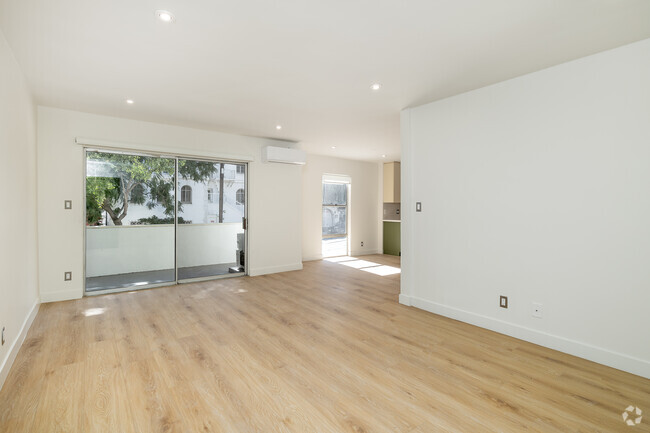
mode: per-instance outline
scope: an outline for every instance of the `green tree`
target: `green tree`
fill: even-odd
[[[121,225],[128,212],[129,204],[146,204],[150,210],[158,205],[163,206],[166,215],[173,217],[174,209],[175,159],[95,152],[88,152],[87,157],[90,166],[94,161],[95,173],[90,170],[86,182],[86,197],[87,223],[94,226],[101,218],[102,210],[108,214],[115,225]],[[203,182],[219,171],[219,164],[215,163],[189,160],[178,160],[179,177],[197,182]],[[178,201],[178,210],[182,211],[182,203]]]

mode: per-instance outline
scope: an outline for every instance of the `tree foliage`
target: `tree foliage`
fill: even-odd
[[[88,225],[95,225],[102,218],[102,210],[107,213],[115,225],[121,225],[129,210],[129,204],[145,204],[150,210],[159,205],[163,207],[165,215],[174,218],[175,159],[95,152],[89,152],[87,156],[88,162],[94,166],[97,172],[96,176],[90,173],[86,180],[86,199],[87,221]],[[203,182],[218,172],[219,164],[208,162],[188,160],[178,160],[179,178]],[[178,211],[182,212],[182,203],[178,201]]]

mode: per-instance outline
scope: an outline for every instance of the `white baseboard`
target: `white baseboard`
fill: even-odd
[[[1,390],[15,359],[39,310],[40,303],[37,299],[24,321],[20,331],[17,337],[14,341],[0,367],[0,388]]]
[[[83,292],[80,293],[79,290],[65,290],[67,291],[49,292],[44,292],[46,293],[41,292],[40,296],[43,303],[55,302],[68,300],[81,299],[83,296]]]
[[[582,358],[641,376],[650,379],[650,362],[567,338],[550,334],[508,322],[433,302],[420,298],[400,294],[399,300],[401,304],[408,305],[457,320],[530,342]]]
[[[411,306],[411,297],[400,293],[399,298],[399,303],[404,305],[407,306]]]
[[[375,254],[381,254],[378,249],[369,250],[363,249],[359,249],[361,250],[355,250],[351,251],[351,255],[354,256],[372,255]]]
[[[309,256],[303,257],[302,261],[304,262],[309,261],[314,261],[323,259],[323,256],[321,255],[317,255],[313,256]]]
[[[302,262],[297,264],[283,265],[279,266],[265,267],[253,269],[249,270],[249,276],[256,276],[275,273],[286,272],[291,271],[302,270],[303,268]]]

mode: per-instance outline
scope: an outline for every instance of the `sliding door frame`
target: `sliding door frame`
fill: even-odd
[[[115,293],[136,291],[195,282],[240,277],[249,275],[249,242],[248,235],[249,193],[248,189],[249,169],[248,161],[229,160],[222,158],[215,158],[200,156],[196,157],[174,154],[163,152],[145,151],[99,146],[84,146],[82,154],[83,160],[83,198],[82,202],[83,222],[82,248],[83,254],[83,296],[94,296]],[[87,156],[88,152],[98,152],[160,158],[174,159],[175,163],[174,176],[174,269],[175,277],[174,281],[142,285],[91,291],[86,291],[87,241],[86,237],[87,225],[87,214],[86,210],[87,200],[86,196],[87,188]],[[179,190],[178,167],[178,159],[186,159],[224,164],[244,165],[244,189],[245,193],[244,212],[244,217],[246,221],[246,227],[244,231],[244,246],[245,250],[244,272],[181,280],[179,282],[178,273],[178,194]]]

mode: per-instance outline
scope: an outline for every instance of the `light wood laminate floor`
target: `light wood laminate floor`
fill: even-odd
[[[318,261],[305,263],[305,270],[258,277],[212,281],[42,305],[0,394],[0,432],[298,432],[413,432],[650,432],[650,381],[642,378],[426,312],[398,304],[399,274],[382,276],[356,268],[364,264]],[[628,405],[637,405],[646,411],[644,421],[635,427],[626,427],[621,414]],[[366,256],[365,260],[399,267],[398,257]],[[373,268],[376,273],[390,273],[388,268]]]

